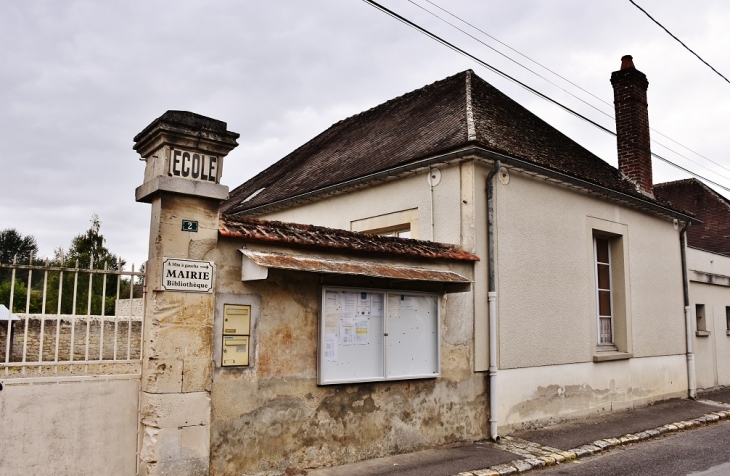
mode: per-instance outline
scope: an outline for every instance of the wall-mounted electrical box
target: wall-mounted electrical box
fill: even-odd
[[[245,366],[249,365],[249,352],[251,309],[251,305],[236,305],[224,304],[223,327],[222,358],[222,366]]]

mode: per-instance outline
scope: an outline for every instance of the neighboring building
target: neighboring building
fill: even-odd
[[[695,178],[654,185],[657,195],[693,213],[703,223],[693,224],[687,232],[687,270],[689,282],[690,309],[693,317],[692,324],[697,382],[698,388],[704,389],[730,385],[730,201]]]
[[[730,200],[716,192],[700,181],[694,178],[663,183],[654,185],[656,195],[680,207],[693,213],[701,223],[694,224],[689,229],[687,235],[687,245],[693,248],[730,257]]]

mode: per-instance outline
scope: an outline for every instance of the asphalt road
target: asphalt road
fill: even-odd
[[[582,459],[577,463],[566,463],[530,473],[536,476],[561,475],[579,476],[583,475],[598,476],[688,476],[730,476],[730,420],[721,423],[697,429],[677,433],[667,437],[618,448],[604,454]]]

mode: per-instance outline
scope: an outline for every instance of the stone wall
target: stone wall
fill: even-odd
[[[308,468],[328,466],[448,444],[479,440],[488,437],[488,411],[485,374],[472,372],[473,344],[473,324],[468,293],[443,295],[441,302],[441,376],[437,378],[317,386],[317,335],[322,284],[382,288],[385,283],[368,278],[325,277],[307,273],[270,269],[267,280],[241,282],[240,242],[222,242],[210,256],[217,264],[216,321],[224,304],[250,304],[252,308],[250,363],[249,367],[221,368],[218,359],[213,372],[210,469],[212,475],[293,474]],[[217,330],[214,346],[220,346],[220,334]]]
[[[28,315],[27,332],[25,326],[25,314],[16,314],[21,320],[13,322],[11,362],[21,362],[23,358],[23,344],[26,339],[26,362],[38,362],[42,335],[43,345],[42,362],[53,362],[56,350],[56,337],[58,333],[58,361],[71,361],[72,331],[73,327],[73,360],[86,360],[86,350],[87,322],[89,337],[88,360],[100,360],[100,343],[103,341],[102,360],[110,360],[114,358],[115,336],[116,333],[117,360],[126,360],[129,342],[129,359],[140,359],[141,319],[132,317],[131,322],[131,333],[129,328],[130,318],[104,317],[102,330],[102,319],[98,316],[82,316]],[[0,348],[4,352],[6,347],[7,321],[0,325]]]

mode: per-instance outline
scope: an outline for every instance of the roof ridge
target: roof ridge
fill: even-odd
[[[472,87],[471,82],[473,71],[468,69],[466,72],[466,111],[467,133],[467,141],[477,141],[476,130],[474,120],[473,108],[472,101]]]

